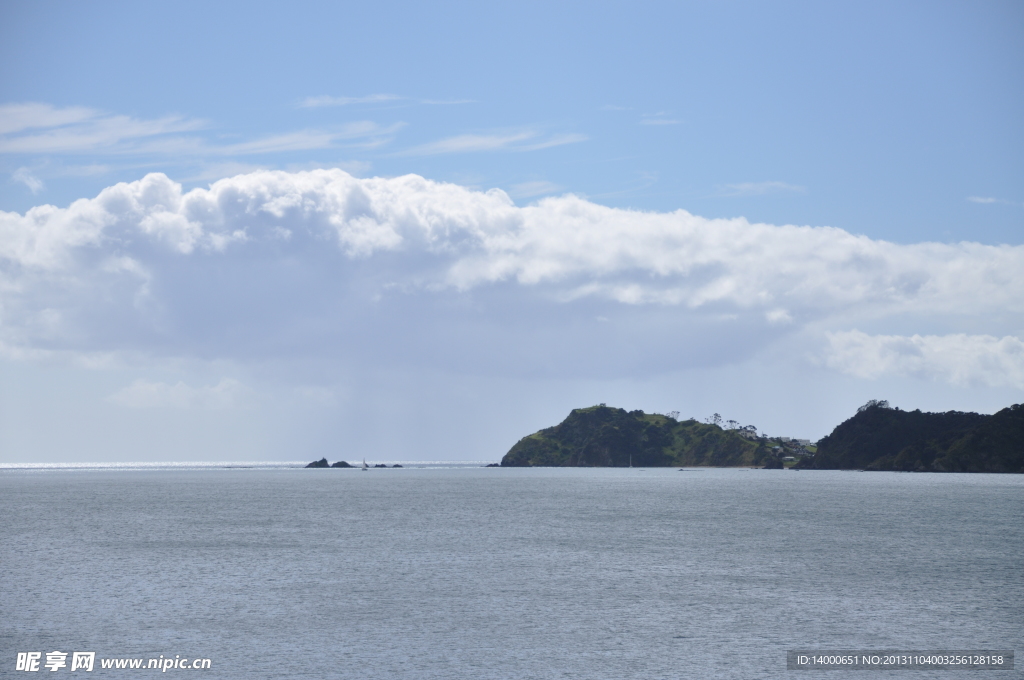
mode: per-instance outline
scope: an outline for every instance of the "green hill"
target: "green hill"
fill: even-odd
[[[525,437],[515,444],[501,461],[501,466],[570,466],[629,467],[631,456],[634,467],[681,466],[739,466],[763,464],[770,455],[765,447],[742,437],[732,430],[724,430],[716,425],[703,424],[694,420],[680,421],[658,414],[646,414],[639,410],[630,412],[602,405],[573,410],[562,423]]]
[[[927,413],[890,408],[886,402],[869,402],[854,416],[836,427],[833,432],[818,442],[817,455],[801,463],[801,467],[820,469],[849,469],[968,472],[1024,472],[1024,407],[1015,404],[992,415],[959,412]]]

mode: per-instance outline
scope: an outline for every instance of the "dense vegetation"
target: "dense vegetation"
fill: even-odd
[[[742,437],[734,430],[725,430],[714,424],[703,424],[693,420],[679,421],[664,415],[625,410],[602,405],[572,411],[562,423],[522,438],[503,458],[500,466],[585,466],[626,467],[630,465],[648,467],[663,466],[725,466],[762,465],[770,456],[766,447]]]
[[[892,408],[885,402],[869,402],[854,416],[836,427],[831,434],[819,441],[816,455],[801,462],[800,467],[819,469],[849,469],[968,472],[1024,472],[1024,407],[1015,404],[992,415],[957,412],[935,413],[909,412]]]
[[[855,469],[908,471],[1024,473],[1024,405],[1014,405],[991,415],[959,412],[929,413],[891,408],[886,401],[870,401],[813,447],[804,440],[756,437],[753,425],[722,428],[717,414],[705,424],[692,419],[680,421],[671,416],[624,410],[603,405],[573,410],[561,424],[531,434],[517,442],[502,459],[500,466],[656,467],[661,466],[760,466],[778,469],[791,465],[799,469]],[[325,458],[306,465],[311,468],[352,467],[343,460],[330,465]]]

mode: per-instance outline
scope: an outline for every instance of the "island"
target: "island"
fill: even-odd
[[[680,421],[669,415],[647,414],[640,410],[628,411],[603,405],[574,409],[562,423],[527,436],[517,442],[501,460],[501,467],[542,466],[621,467],[712,466],[762,466],[778,459],[766,442],[754,440],[748,429],[725,429],[716,424],[702,423],[692,419]]]
[[[559,467],[632,467],[702,466],[805,470],[849,469],[891,471],[1024,473],[1024,405],[1013,405],[991,415],[959,412],[929,413],[896,409],[883,400],[871,400],[814,446],[807,439],[759,436],[753,426],[742,427],[730,420],[725,428],[718,415],[702,423],[695,419],[679,420],[672,414],[650,414],[602,405],[574,409],[563,422],[520,439],[501,460],[500,467],[554,466]]]
[[[873,400],[860,407],[855,415],[838,426],[818,443],[816,455],[800,461],[797,467],[807,469],[852,469],[906,471],[1024,473],[1024,406],[1016,404],[989,415],[953,411],[938,413],[907,411],[892,407],[885,400]]]

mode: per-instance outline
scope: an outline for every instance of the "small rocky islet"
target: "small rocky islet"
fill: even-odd
[[[326,468],[330,467],[335,468],[356,468],[360,466],[350,464],[344,460],[340,460],[330,465],[326,458],[323,458],[317,461],[314,461],[306,465],[305,468]],[[395,464],[391,466],[384,464],[376,464],[369,467],[378,468],[402,468],[402,464]]]

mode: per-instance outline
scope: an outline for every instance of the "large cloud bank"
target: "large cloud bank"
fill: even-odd
[[[656,308],[677,318],[715,313],[767,328],[818,326],[837,332],[852,332],[854,324],[890,319],[970,320],[984,333],[1002,333],[984,324],[1019,320],[1024,309],[1024,247],[973,243],[901,245],[857,236],[836,228],[757,224],[741,219],[708,219],[685,212],[651,213],[605,207],[569,194],[520,208],[501,190],[477,191],[416,176],[358,179],[338,169],[296,173],[261,172],[229,178],[188,192],[162,174],[151,174],[136,182],[119,184],[64,208],[42,205],[22,214],[0,212],[0,292],[2,340],[8,348],[133,349],[187,353],[187,336],[198,328],[233,323],[249,334],[291,323],[308,337],[343,323],[353,308],[388,294],[447,298],[488,290],[511,290],[558,305],[596,304]],[[891,357],[900,345],[890,339],[873,343],[854,336],[833,336],[831,365],[846,371],[854,354],[876,351]],[[951,333],[947,343],[1004,354],[1014,367],[1021,359],[1014,343],[980,344],[961,333]],[[225,313],[183,323],[186,308],[209,308],[213,299]],[[941,357],[958,355],[949,348],[929,354],[939,376],[952,375]],[[493,310],[494,323],[501,324],[501,312]]]
[[[998,338],[986,335],[951,334],[944,336],[914,336],[871,335],[858,331],[828,333],[831,350],[828,360],[829,365],[851,375],[867,378],[876,378],[888,375],[913,376],[940,380],[958,385],[1007,386],[1024,386],[1024,342],[1014,337]]]

